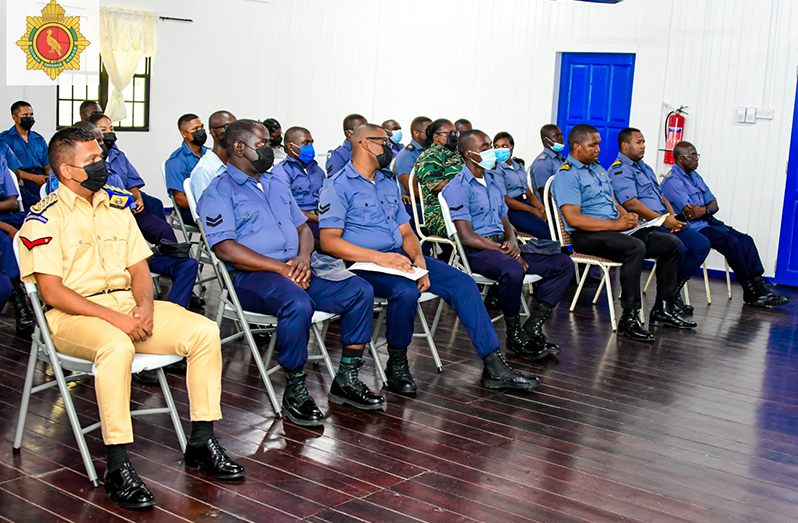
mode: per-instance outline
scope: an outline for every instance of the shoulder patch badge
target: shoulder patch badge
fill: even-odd
[[[132,193],[120,188],[108,185],[104,185],[103,189],[109,195],[109,206],[113,208],[123,209],[133,206],[133,198]]]
[[[570,170],[571,166],[569,163],[566,163],[562,165],[559,170],[561,171],[565,171]]]
[[[612,167],[614,167],[622,165],[622,162],[620,160],[616,160],[611,166]]]
[[[28,250],[32,250],[36,246],[49,244],[52,240],[52,237],[42,237],[32,241],[25,237],[19,236],[23,244]]]
[[[412,143],[405,146],[405,148],[406,150],[413,151],[416,149],[414,145]]]
[[[31,207],[24,221],[33,220],[39,221],[46,224],[48,220],[43,214],[46,210],[58,201],[58,194],[54,192],[48,195]]]

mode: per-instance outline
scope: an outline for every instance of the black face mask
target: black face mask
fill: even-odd
[[[78,169],[82,169],[86,172],[87,178],[81,182],[80,185],[93,193],[98,191],[107,183],[108,177],[108,171],[104,160],[99,160],[95,162],[82,167],[69,165]]]
[[[387,144],[382,144],[382,152],[375,156],[377,160],[379,165],[379,169],[384,169],[389,166],[393,158],[392,152],[390,148]],[[371,150],[368,151],[371,153]]]
[[[106,161],[108,157],[108,148],[105,143],[106,142],[103,142],[99,144],[102,150],[102,153],[103,161]]]
[[[103,142],[108,150],[109,149],[110,149],[114,144],[117,140],[116,134],[113,132],[109,132],[107,133],[103,133]]]
[[[191,141],[194,145],[201,146],[205,144],[207,140],[207,134],[205,129],[200,129],[191,133],[192,139]]]
[[[34,117],[24,117],[20,118],[20,127],[28,131],[34,126],[35,122],[35,121]]]
[[[218,139],[220,145],[224,148],[226,148],[226,144],[225,139],[226,131],[223,131],[222,133],[218,135],[217,139]]]
[[[250,161],[252,165],[259,174],[262,174],[268,171],[272,166],[274,162],[274,153],[271,147],[267,147],[255,149],[247,145],[251,149],[252,149],[257,153],[258,157],[255,161]]]
[[[447,135],[447,136],[445,147],[449,150],[454,152],[457,148],[457,144],[458,140],[457,136],[451,135]]]
[[[274,138],[271,138],[269,144],[273,147],[277,147],[281,145],[282,143],[282,137],[281,135]]]

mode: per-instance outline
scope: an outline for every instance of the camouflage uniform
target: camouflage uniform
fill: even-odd
[[[415,164],[415,175],[421,186],[421,190],[424,200],[424,223],[430,234],[438,236],[446,237],[446,231],[437,196],[437,194],[431,190],[443,181],[448,181],[454,178],[463,168],[463,159],[457,151],[451,151],[440,145],[434,144],[421,154]]]

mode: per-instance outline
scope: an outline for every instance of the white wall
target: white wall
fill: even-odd
[[[276,117],[284,126],[303,125],[312,131],[320,154],[341,144],[344,115],[357,111],[376,123],[395,117],[407,131],[414,116],[466,118],[490,134],[506,129],[516,138],[517,155],[530,159],[540,151],[538,129],[555,118],[558,52],[636,52],[631,122],[648,136],[649,162],[666,171],[656,150],[663,147],[664,104],[690,106],[685,135],[702,153],[700,170],[722,205],[720,218],[755,236],[769,276],[774,274],[798,60],[798,19],[798,0],[627,0],[612,7],[564,0],[402,0],[271,0],[267,3],[247,0],[126,0],[121,7],[154,11],[164,16],[193,18],[194,23],[160,22],[158,52],[153,64],[151,133],[120,133],[119,144],[146,178],[150,194],[166,197],[157,166],[180,144],[175,122],[183,112],[196,112],[205,120],[212,111],[225,108],[242,118]],[[54,88],[0,88],[0,105],[23,96],[35,105],[38,131],[48,136],[55,126]],[[745,126],[733,121],[737,106],[774,108],[776,119]],[[710,266],[722,268],[722,259],[713,254]]]

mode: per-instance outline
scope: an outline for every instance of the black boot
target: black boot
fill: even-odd
[[[525,331],[521,328],[520,315],[510,316],[505,313],[504,318],[506,326],[506,349],[510,350],[520,355],[524,352],[526,345],[530,338]]]
[[[324,417],[316,405],[313,399],[310,395],[305,385],[306,374],[303,368],[301,367],[292,371],[286,371],[286,377],[287,385],[283,397],[282,405],[283,409],[282,414],[292,422],[299,426],[308,427],[315,427],[322,426]]]
[[[130,463],[126,462],[121,467],[110,473],[106,470],[104,477],[104,489],[111,499],[121,507],[127,509],[142,509],[152,507],[155,503],[155,498],[137,474]]]
[[[483,362],[484,366],[481,381],[481,385],[486,388],[493,389],[531,390],[535,388],[539,385],[539,380],[534,377],[526,375],[512,368],[504,358],[500,350],[496,350],[483,358]]]
[[[387,390],[396,394],[414,396],[417,391],[417,386],[409,370],[409,364],[407,358],[407,348],[394,348],[388,347],[389,358],[386,366],[387,382]]]
[[[386,403],[384,398],[370,390],[358,377],[359,371],[363,364],[363,358],[352,358],[349,363],[340,363],[338,370],[332,384],[328,398],[331,403],[340,404],[345,404],[363,410],[385,410]]]
[[[499,309],[498,286],[492,285],[489,289],[485,299],[485,305],[486,309],[491,310],[495,310]]]
[[[692,329],[697,327],[696,323],[690,320],[684,319],[679,313],[675,311],[672,303],[658,299],[655,304],[650,313],[649,320],[651,325],[662,326],[683,329]]]
[[[16,331],[18,335],[25,337],[29,337],[33,334],[35,319],[33,313],[29,306],[24,294],[21,289],[15,288],[12,292],[10,299],[15,312],[16,320]]]
[[[535,342],[538,347],[545,348],[549,354],[554,355],[559,354],[560,350],[559,346],[549,341],[542,329],[543,325],[552,312],[553,308],[547,304],[536,302],[534,306],[530,311],[530,315],[524,324],[523,329],[528,336]]]
[[[764,306],[768,308],[776,306],[782,306],[790,303],[790,299],[772,292],[767,286],[764,279],[760,274],[751,278],[750,281],[755,291],[757,296],[762,297],[765,305]]]
[[[617,329],[619,334],[636,341],[649,342],[653,342],[655,338],[640,322],[639,317],[640,309],[624,309],[623,313],[618,323]]]
[[[689,281],[690,277],[687,277],[678,282],[676,296],[673,301],[673,305],[676,312],[683,316],[688,315],[693,315],[694,311],[694,307],[685,303],[682,297],[682,290],[685,284]]]

